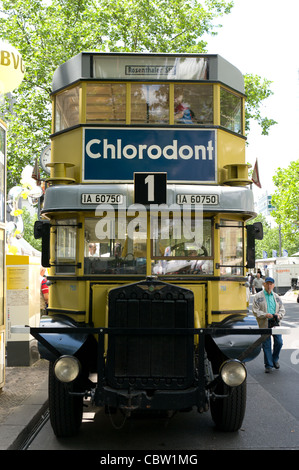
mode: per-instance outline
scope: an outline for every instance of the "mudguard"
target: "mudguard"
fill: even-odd
[[[74,355],[81,347],[85,342],[87,340],[88,334],[67,334],[67,328],[73,328],[78,326],[76,322],[66,316],[60,315],[56,315],[54,316],[42,316],[40,322],[40,328],[53,328],[57,327],[66,329],[65,333],[55,333],[41,334],[42,337],[62,355]],[[42,345],[39,341],[38,346],[41,358],[51,361],[55,361],[57,358],[53,352],[46,348],[46,345]]]
[[[258,340],[261,338],[261,335],[240,335],[236,334],[228,335],[222,335],[220,331],[219,334],[212,335],[212,338],[224,355],[231,359],[237,359],[250,347]],[[232,330],[236,328],[242,328],[246,329],[259,328],[256,318],[252,315],[247,315],[246,317],[234,316],[227,318],[216,326],[220,328],[231,328]],[[259,355],[261,348],[261,344],[257,346],[257,347],[250,351],[243,361],[244,362],[249,362]]]

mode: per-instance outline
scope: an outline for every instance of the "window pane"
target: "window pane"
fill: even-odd
[[[77,229],[74,225],[77,223],[75,219],[69,219],[65,220],[60,220],[57,222],[56,251],[56,255],[55,257],[57,266],[56,267],[56,273],[75,273],[76,253],[76,249]]]
[[[201,230],[202,228],[201,241],[194,236],[195,230],[198,236],[198,229],[195,228],[195,221],[193,218],[189,227],[184,224],[184,220],[179,217],[174,216],[173,219],[164,219],[162,217],[152,222],[153,253],[153,257],[157,258],[152,266],[152,274],[213,274],[213,265],[212,222],[209,218],[201,221]]]
[[[220,96],[220,114],[221,112],[220,120],[221,126],[226,128],[237,133],[242,133],[242,99],[235,95],[222,88],[221,87]]]
[[[174,122],[180,124],[213,124],[213,87],[209,85],[208,86],[200,85],[175,85],[174,90]]]
[[[169,124],[169,85],[157,85],[131,84],[131,122],[143,124],[144,123],[164,123]]]
[[[222,220],[220,230],[220,268],[221,274],[236,275],[243,275],[243,267],[244,263],[243,258],[243,236],[242,223],[237,221],[226,221]]]
[[[84,274],[146,274],[146,231],[139,230],[138,225],[134,227],[134,223],[130,218],[118,219],[113,216],[108,214],[103,217],[85,219],[85,235],[84,258]]]
[[[86,119],[87,123],[97,122],[118,123],[126,123],[126,84],[108,84],[87,84],[86,109]]]
[[[73,88],[62,92],[55,97],[55,131],[59,131],[73,126],[79,123],[79,87],[75,87]]]
[[[167,57],[163,56],[161,57],[153,55],[149,56],[138,56],[137,54],[133,57],[129,55],[119,56],[111,56],[102,54],[98,56],[93,55],[93,77],[100,79],[122,79],[129,80],[133,79],[146,80],[158,80],[162,81],[169,80],[204,80],[208,79],[208,67],[209,59],[205,57],[200,57],[194,56],[188,57],[184,57],[172,55]]]

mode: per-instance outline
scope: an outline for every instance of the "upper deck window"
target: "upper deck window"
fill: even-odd
[[[109,83],[97,84],[92,84],[88,83],[86,89],[86,119],[87,123],[98,122],[116,123],[123,124],[126,122],[126,84],[113,84]]]
[[[79,124],[79,88],[78,86],[64,91],[58,94],[55,99],[55,132],[71,127],[75,125]]]
[[[215,85],[206,83],[155,83],[143,82],[114,83],[108,82],[91,82],[73,87],[58,93],[55,98],[55,133],[79,124],[103,124],[124,126],[128,125],[171,126],[208,126],[219,125],[238,134],[242,134],[243,128],[243,97],[220,86],[220,103],[217,99],[218,93],[214,96],[214,89]],[[217,116],[220,108],[220,121],[215,122],[214,110]]]
[[[221,87],[220,94],[220,125],[234,132],[241,134],[242,132],[242,98],[228,91]]]
[[[148,123],[155,124],[169,123],[169,85],[159,84],[155,85],[147,84],[131,84],[131,123]]]
[[[187,84],[189,85],[174,85],[174,122],[180,124],[204,124],[213,125],[213,89],[212,85],[202,85],[202,86]]]

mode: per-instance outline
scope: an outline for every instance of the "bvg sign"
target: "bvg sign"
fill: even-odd
[[[197,183],[201,182],[212,183],[216,182],[216,134],[214,130],[200,129],[166,129],[132,128],[128,129],[94,128],[85,128],[83,135],[83,181],[90,181],[116,182],[133,181],[135,172],[166,172],[168,182],[180,182]]]
[[[12,91],[19,86],[23,79],[25,70],[24,64],[21,56],[19,52],[12,46],[6,43],[0,42],[0,94],[6,93]]]

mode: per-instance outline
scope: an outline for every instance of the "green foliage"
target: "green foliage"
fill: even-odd
[[[51,104],[50,97],[52,76],[58,66],[78,53],[85,50],[104,51],[196,52],[203,52],[206,44],[199,38],[205,33],[213,30],[212,21],[218,16],[229,13],[232,4],[223,0],[206,0],[205,6],[196,0],[67,0],[1,0],[0,5],[0,16],[1,38],[13,45],[19,50],[26,65],[26,73],[22,84],[12,95],[13,103],[13,113],[6,114],[6,119],[9,123],[8,154],[8,187],[18,184],[21,172],[26,164],[32,164],[43,148],[48,144],[51,131]]]
[[[23,211],[22,216],[24,224],[24,231],[23,238],[34,248],[39,251],[41,251],[41,239],[35,239],[34,236],[33,230],[35,221],[37,220],[37,215],[31,215],[29,211],[29,210],[24,207],[23,206]]]
[[[86,50],[120,52],[155,52],[196,53],[205,52],[207,43],[200,38],[206,33],[216,34],[219,25],[215,25],[215,19],[230,13],[234,3],[223,0],[206,0],[201,2],[197,0],[0,0],[0,22],[1,38],[7,41],[18,49],[22,56],[26,66],[25,77],[20,87],[12,93],[13,105],[13,112],[10,111],[4,116],[9,125],[8,134],[8,188],[19,183],[21,172],[25,165],[32,164],[43,148],[48,144],[51,131],[51,102],[50,97],[52,76],[58,66],[78,53]],[[246,92],[249,98],[246,115],[248,130],[250,119],[257,119],[264,134],[275,121],[261,117],[259,105],[270,94],[268,81],[250,75],[246,77]]]
[[[265,217],[260,214],[254,219],[249,221],[247,225],[257,222],[262,222],[263,226],[263,240],[256,240],[255,246],[256,248],[256,259],[260,259],[263,258],[263,251],[267,252],[268,257],[272,257],[272,250],[276,250],[278,256],[280,256],[280,251],[287,250],[290,257],[294,253],[299,251],[299,233],[296,234],[291,238],[287,236],[283,229],[283,225],[281,228],[281,234],[278,225],[271,227],[271,226]]]
[[[261,127],[262,131],[262,135],[268,135],[270,127],[278,123],[272,119],[267,118],[262,116],[261,108],[264,101],[274,93],[269,89],[272,82],[259,76],[251,74],[246,74],[244,78],[247,100],[245,116],[245,128],[247,133],[250,128],[250,122],[253,118]]]
[[[272,197],[272,205],[276,208],[273,212],[273,216],[278,224],[281,224],[283,233],[286,238],[297,246],[297,252],[299,247],[299,233],[298,229],[299,225],[299,160],[297,160],[290,163],[290,164],[286,169],[278,168],[276,173],[273,179],[276,189]]]

